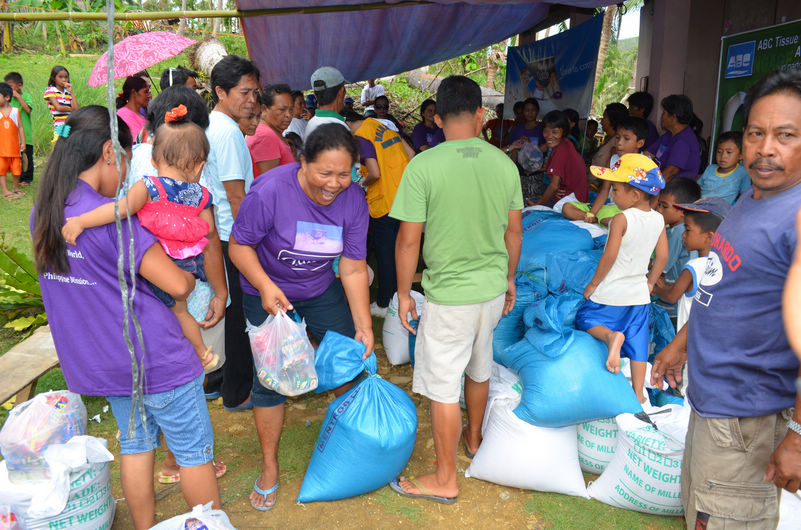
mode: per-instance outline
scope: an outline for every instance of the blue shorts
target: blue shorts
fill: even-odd
[[[204,254],[201,253],[196,256],[182,259],[173,259],[173,262],[182,270],[192,273],[195,278],[204,282],[208,282],[204,264]],[[158,287],[151,283],[147,282],[151,290],[156,296],[161,301],[168,307],[174,307],[176,302],[173,297]]]
[[[350,311],[344,296],[344,291],[338,278],[320,295],[314,298],[298,302],[291,301],[295,311],[287,313],[291,316],[295,313],[306,321],[307,328],[317,343],[321,341],[327,330],[332,330],[351,338],[355,336],[355,329]],[[271,407],[280,405],[286,401],[286,397],[263,386],[258,379],[257,371],[254,366],[251,401],[255,407]],[[263,309],[260,296],[243,293],[243,308],[246,319],[254,326],[260,325],[266,320],[268,313]]]
[[[615,306],[600,304],[587,299],[577,312],[575,319],[575,327],[583,332],[595,326],[603,326],[613,331],[622,332],[625,336],[625,340],[621,349],[621,356],[626,357],[633,361],[647,362],[649,347],[649,304],[630,306]]]
[[[135,431],[133,439],[127,436],[127,432],[132,400],[132,396],[106,396],[120,431],[118,436],[122,454],[137,454],[147,452],[160,447],[160,434],[164,434],[167,446],[173,453],[179,466],[184,467],[193,467],[210,462],[213,458],[213,433],[203,388],[204,375],[202,374],[195,379],[172,390],[144,396],[144,403],[147,434],[143,428],[137,405],[135,416]]]

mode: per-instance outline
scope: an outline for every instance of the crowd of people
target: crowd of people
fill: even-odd
[[[213,432],[205,400],[221,398],[226,412],[252,410],[261,452],[261,470],[250,494],[251,507],[264,512],[275,505],[279,483],[278,454],[286,397],[263,387],[255,373],[246,324],[256,326],[281,310],[303,318],[315,343],[330,329],[363,342],[365,358],[375,346],[371,316],[384,317],[394,295],[403,326],[417,336],[412,390],[430,399],[436,470],[416,478],[400,477],[389,485],[400,495],[450,504],[459,496],[455,459],[461,439],[468,458],[478,450],[490,376],[492,333],[500,318],[514,307],[524,207],[550,207],[570,219],[608,232],[607,242],[575,324],[608,345],[607,370],[618,372],[623,356],[632,360],[632,387],[643,402],[648,352],[648,306],[655,299],[675,321],[677,338],[655,357],[651,382],[665,378],[687,398],[693,409],[681,481],[688,527],[720,521],[775,521],[778,516],[778,489],[798,490],[801,479],[801,404],[794,383],[800,369],[788,341],[801,326],[799,311],[787,311],[787,333],[782,323],[782,294],[796,249],[801,163],[801,73],[777,72],[760,81],[748,94],[744,131],[724,131],[715,141],[715,163],[706,167],[691,100],[682,94],[662,98],[659,128],[650,119],[655,99],[644,91],[606,106],[599,124],[569,109],[541,113],[535,97],[514,104],[514,119],[505,119],[502,104],[487,121],[478,84],[461,75],[443,79],[435,97],[420,104],[420,122],[410,129],[389,112],[389,100],[381,82],[368,79],[358,103],[346,95],[347,80],[337,68],[325,65],[310,75],[311,94],[264,80],[254,62],[229,54],[214,67],[209,80],[214,106],[211,112],[195,90],[198,74],[182,67],[163,71],[160,94],[151,101],[149,77],[127,77],[116,103],[123,163],[118,166],[105,107],[77,105],[66,69],[54,66],[45,96],[54,121],[53,151],[41,178],[31,226],[44,303],[68,388],[81,394],[107,396],[118,425],[127,427],[131,410],[131,362],[119,328],[125,318],[117,290],[117,256],[121,252],[144,281],[132,308],[144,333],[133,345],[146,381],[144,426],[137,413],[134,432],[120,433],[122,486],[136,527],[154,524],[154,452],[163,433],[169,451],[158,480],[179,482],[188,504],[221,503],[216,481],[226,467],[215,460]],[[30,96],[14,71],[0,85],[0,119],[14,122],[15,145],[0,126],[0,158],[4,197],[18,197],[33,175],[22,171],[20,152],[31,158]],[[406,319],[418,316],[410,293],[422,251],[425,303],[417,330]],[[125,237],[134,236],[133,254],[119,245],[114,222],[118,179],[127,183],[120,209]],[[191,315],[186,302],[197,281],[211,286],[202,319]],[[224,329],[225,361],[220,368],[209,333]],[[375,252],[377,296],[371,304],[368,252]],[[462,374],[468,423],[463,427],[459,399]],[[87,328],[95,330],[98,340],[85,341]],[[333,391],[344,394],[356,380]]]

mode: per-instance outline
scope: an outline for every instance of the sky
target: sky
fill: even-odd
[[[623,17],[619,35],[619,39],[621,40],[638,36],[639,32],[639,17],[640,13],[638,8],[637,10],[629,10]]]

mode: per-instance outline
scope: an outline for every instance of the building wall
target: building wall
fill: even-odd
[[[659,120],[659,100],[672,93],[685,93],[692,99],[696,113],[704,122],[704,136],[711,136],[720,56],[720,40],[722,36],[734,34],[801,18],[801,0],[648,0],[641,11],[640,32],[635,86],[641,90],[646,86],[655,99],[657,107],[651,117],[657,125]]]

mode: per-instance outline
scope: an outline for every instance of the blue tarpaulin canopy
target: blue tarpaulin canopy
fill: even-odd
[[[314,70],[323,65],[336,66],[350,82],[396,74],[438,62],[483,48],[531,28],[546,17],[551,6],[557,4],[588,8],[612,4],[613,0],[570,0],[557,2],[522,0],[436,0],[427,2],[344,0],[305,0],[302,4],[307,13],[276,14],[265,11],[266,15],[243,18],[244,31],[250,55],[260,68],[263,83],[287,83],[294,89],[305,90],[311,88],[310,77]],[[297,9],[299,2],[291,0],[237,0],[237,6],[241,11]]]

